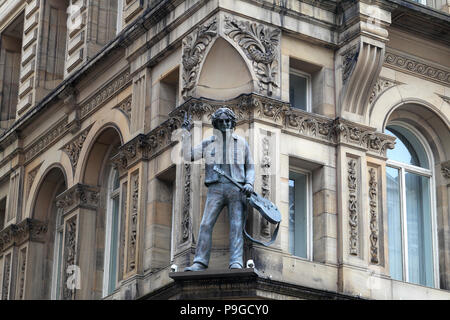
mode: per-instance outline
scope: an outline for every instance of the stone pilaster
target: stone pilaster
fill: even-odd
[[[61,280],[62,286],[62,299],[66,300],[81,299],[93,299],[95,292],[91,289],[95,287],[96,263],[96,220],[97,208],[99,204],[99,191],[98,187],[91,186],[80,184],[76,184],[58,196],[56,200],[58,206],[63,212],[64,225],[63,240]]]

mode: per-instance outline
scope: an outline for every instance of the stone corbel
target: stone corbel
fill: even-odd
[[[57,207],[62,209],[64,215],[65,215],[79,208],[84,208],[94,210],[96,210],[99,203],[99,188],[95,186],[91,186],[82,184],[77,184],[56,197],[56,203]]]
[[[391,22],[389,11],[375,4],[367,3],[364,1],[353,2],[353,7],[344,8],[344,13],[342,19],[342,29],[339,40],[342,45],[338,52],[336,64],[336,71],[338,78],[336,86],[340,115],[353,120],[362,120],[367,110],[374,86],[375,86],[384,61],[385,49],[385,44],[388,40],[388,35],[387,28]]]
[[[441,170],[442,174],[446,179],[450,179],[450,160],[442,163],[441,164]]]

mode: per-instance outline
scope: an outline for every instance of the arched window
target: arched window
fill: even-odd
[[[388,230],[389,256],[390,275],[394,279],[432,287],[437,285],[437,269],[435,235],[434,209],[432,156],[424,139],[411,127],[401,124],[393,123],[386,127],[386,133],[397,137],[395,149],[387,151],[388,160],[386,170],[387,184]]]
[[[112,168],[110,172],[108,184],[107,206],[106,221],[106,239],[105,244],[103,288],[103,296],[106,296],[112,293],[116,288],[118,269],[118,261],[119,257],[118,252],[119,248],[120,212],[120,185],[119,174],[116,169]]]

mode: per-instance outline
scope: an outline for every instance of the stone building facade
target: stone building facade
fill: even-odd
[[[224,297],[290,299],[295,298],[450,299],[450,2],[446,0],[275,1],[263,0],[1,0],[0,13],[0,299],[155,299]],[[247,241],[244,260],[252,259],[256,266],[239,271],[224,271],[228,258],[228,220],[224,212],[214,228],[211,264],[207,272],[187,275],[180,271],[192,261],[206,194],[202,162],[188,163],[179,160],[179,130],[185,114],[194,116],[194,139],[211,134],[210,114],[223,105],[233,109],[238,118],[236,130],[249,141],[256,167],[255,191],[275,202],[283,216],[277,241],[268,248]],[[255,239],[268,240],[274,228],[249,209],[247,230]]]

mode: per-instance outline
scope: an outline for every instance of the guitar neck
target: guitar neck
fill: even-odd
[[[243,188],[241,184],[240,184],[235,180],[227,174],[223,172],[217,172],[222,175],[235,185],[242,191]]]

